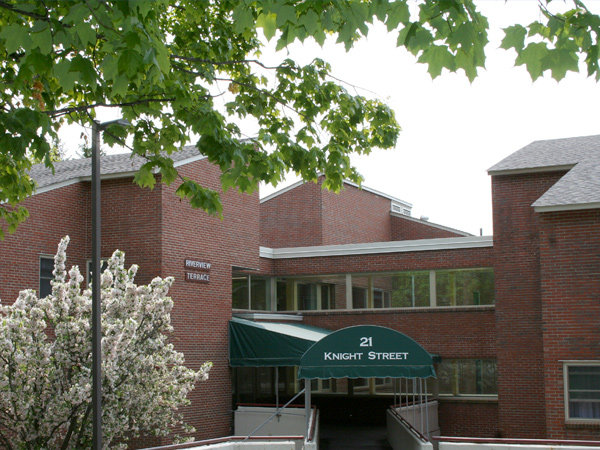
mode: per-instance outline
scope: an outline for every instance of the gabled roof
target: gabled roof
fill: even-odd
[[[54,162],[54,173],[42,164],[34,165],[28,174],[37,182],[36,194],[74,183],[91,179],[91,158],[86,158]],[[144,164],[145,160],[139,156],[128,153],[101,156],[100,166],[102,178],[116,178],[132,176]],[[192,144],[171,155],[176,167],[204,158]]]
[[[538,211],[553,211],[600,208],[600,135],[538,141],[534,141],[488,169],[488,173],[493,176],[546,172],[569,171],[564,176],[531,205]]]

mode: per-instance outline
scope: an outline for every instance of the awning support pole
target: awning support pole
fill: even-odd
[[[305,403],[306,425],[306,440],[308,439],[310,430],[310,423],[311,401],[311,379],[305,379]]]
[[[428,411],[428,403],[429,401],[428,396],[427,383],[425,379],[425,401],[426,421],[427,433],[426,435],[428,439],[429,441],[430,439],[429,418]]]
[[[245,442],[259,430],[267,423],[271,420],[290,404],[297,398],[305,392],[305,389],[303,389],[297,394],[283,406],[275,411],[275,413],[273,414],[264,422],[247,436],[245,438],[242,442]]]
[[[276,403],[276,409],[280,408],[279,407],[279,391],[278,372],[278,368],[276,365],[275,370],[275,385]]]
[[[419,431],[423,434],[424,425],[423,408],[423,395],[422,397],[423,391],[423,380],[419,378],[419,405],[420,425],[420,429]]]

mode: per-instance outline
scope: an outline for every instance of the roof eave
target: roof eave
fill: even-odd
[[[488,174],[491,176],[516,175],[522,174],[539,173],[557,172],[568,171],[572,169],[577,164],[567,164],[561,165],[545,166],[524,168],[506,169],[502,169],[494,170],[493,168],[488,170]]]
[[[558,205],[533,205],[535,212],[541,213],[548,212],[574,211],[579,210],[600,209],[600,202],[589,202],[587,203],[566,204]]]
[[[285,259],[315,257],[346,256],[391,253],[416,252],[429,251],[452,250],[489,247],[493,247],[493,236],[471,236],[462,237],[427,239],[404,241],[395,241],[354,244],[350,244],[304,247],[278,248],[272,248],[260,247],[260,257],[271,259]]]

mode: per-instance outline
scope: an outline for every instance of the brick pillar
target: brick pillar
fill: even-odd
[[[539,235],[539,216],[531,205],[536,200],[562,176],[564,172],[493,176],[492,188],[494,219],[494,243],[495,271],[498,380],[499,408],[499,429],[502,437],[513,438],[545,438],[545,399],[541,293]]]

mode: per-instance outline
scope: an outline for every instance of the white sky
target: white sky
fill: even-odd
[[[535,140],[600,134],[600,125],[595,110],[600,104],[600,86],[584,74],[571,74],[559,84],[547,75],[533,83],[523,67],[513,67],[515,54],[498,48],[503,35],[500,29],[515,23],[527,24],[539,17],[538,2],[533,0],[486,0],[475,2],[491,22],[486,68],[471,85],[463,73],[455,74],[444,73],[432,81],[425,66],[418,64],[413,56],[395,47],[396,33],[388,34],[382,26],[376,27],[348,53],[339,45],[327,45],[322,49],[316,44],[298,44],[271,57],[275,60],[290,57],[300,63],[308,64],[316,56],[331,62],[334,76],[366,90],[357,93],[367,96],[377,95],[393,109],[403,130],[395,150],[375,151],[369,156],[354,156],[353,161],[364,178],[364,185],[413,204],[413,217],[428,216],[430,221],[478,235],[481,228],[484,235],[493,234],[492,223],[490,181],[487,169],[508,155]],[[586,0],[585,4],[597,14],[600,10],[600,0]],[[261,196],[273,193],[271,186],[261,189]],[[557,6],[564,8],[564,2],[556,0]],[[265,52],[265,61],[269,63],[270,56]],[[297,180],[291,176],[287,184]],[[99,113],[99,120],[107,120]]]

